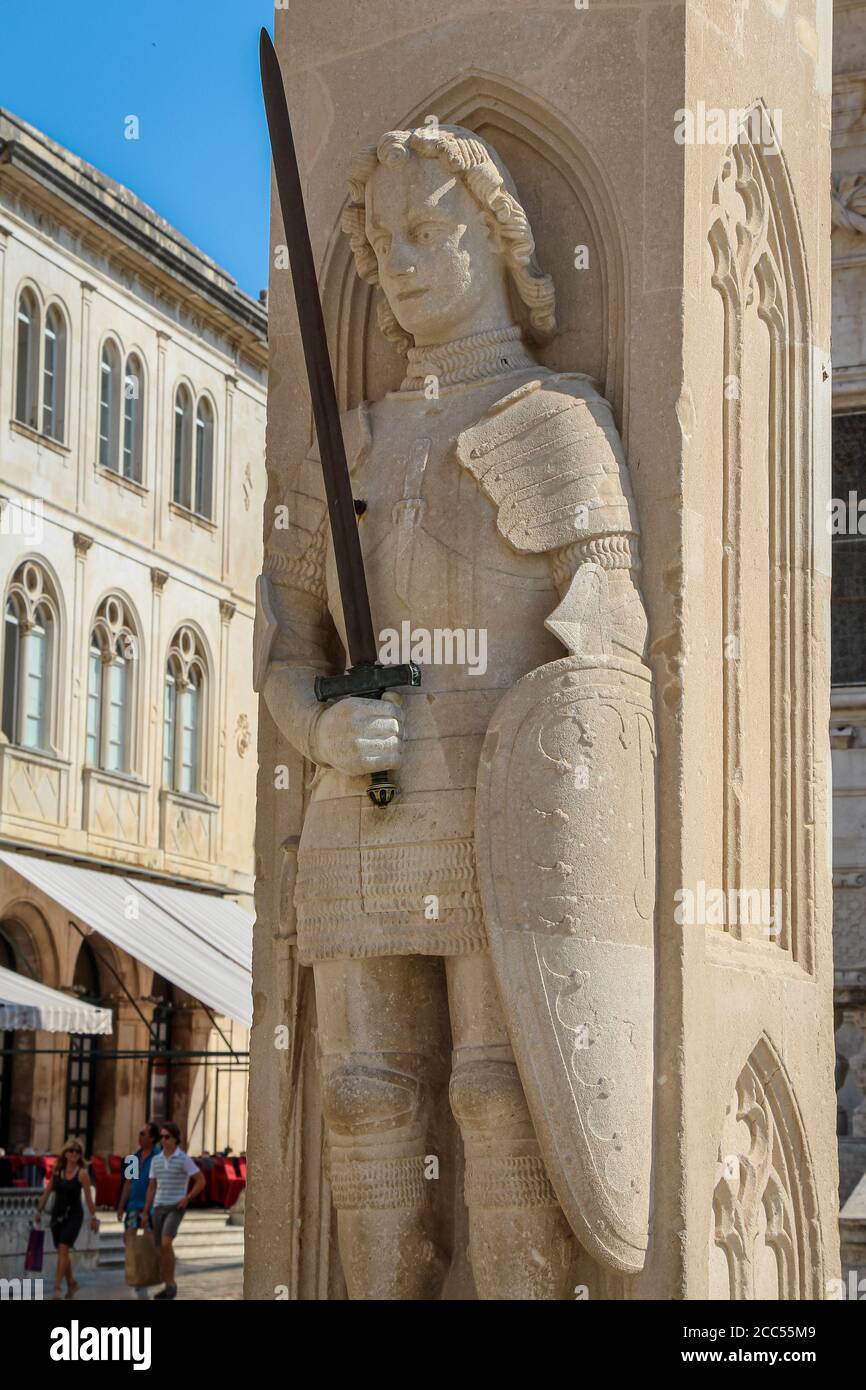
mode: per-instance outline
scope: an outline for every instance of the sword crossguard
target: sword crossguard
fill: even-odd
[[[320,702],[352,696],[379,700],[386,691],[404,686],[417,687],[421,685],[421,669],[413,662],[391,666],[376,662],[361,662],[339,676],[315,676],[314,693]],[[390,805],[397,792],[397,786],[387,771],[372,773],[367,792],[372,803],[381,810]]]

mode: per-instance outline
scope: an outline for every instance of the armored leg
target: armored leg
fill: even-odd
[[[314,966],[322,1063],[323,1107],[327,1128],[332,1192],[337,1214],[340,1254],[350,1298],[365,1300],[419,1300],[439,1297],[444,1265],[431,1235],[431,1183],[424,1177],[433,1087],[442,1068],[441,1036],[444,1014],[444,985],[439,961],[415,957],[330,962]]]
[[[493,1300],[556,1300],[571,1297],[577,1244],[556,1200],[541,1157],[519,1075],[507,1037],[488,955],[453,957],[446,962],[454,1049],[450,1093],[451,1107],[462,1132],[466,1162],[465,1199],[469,1211],[470,1255],[479,1298]]]

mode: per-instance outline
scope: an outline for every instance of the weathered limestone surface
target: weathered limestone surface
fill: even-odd
[[[821,1298],[838,1271],[826,774],[829,418],[828,144],[830,69],[828,4],[511,4],[485,9],[415,0],[375,8],[301,0],[276,16],[355,488],[376,626],[485,630],[487,671],[432,661],[400,707],[315,706],[312,674],[341,666],[341,621],[288,272],[272,272],[268,492],[257,658],[261,712],[247,1296],[258,1298],[567,1298],[577,1285],[605,1298]],[[400,799],[384,813],[365,802],[366,770],[399,762]],[[723,138],[709,132],[698,105],[738,113]],[[703,124],[704,142],[674,138],[682,108]]]

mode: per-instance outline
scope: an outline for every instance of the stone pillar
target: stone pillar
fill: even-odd
[[[151,632],[155,658],[152,663],[150,679],[151,687],[148,708],[149,717],[145,727],[147,745],[144,765],[152,789],[162,788],[162,734],[164,714],[165,666],[167,646],[172,634],[163,633],[163,594],[169,579],[169,572],[157,567],[151,567],[152,598],[151,603]],[[148,844],[162,847],[160,838],[162,831],[160,818],[161,798],[158,789],[149,796]]]
[[[348,157],[389,130],[455,123],[483,136],[507,162],[535,234],[539,262],[557,285],[559,335],[536,355],[547,368],[591,374],[611,404],[626,451],[641,526],[642,589],[649,613],[658,757],[654,1131],[650,1246],[641,1273],[596,1283],[611,1298],[821,1299],[839,1273],[827,778],[829,543],[824,522],[829,486],[829,160],[830,0],[732,5],[725,0],[690,0],[669,6],[502,3],[495,16],[445,0],[432,27],[426,0],[404,0],[399,26],[345,0],[299,0],[275,17],[338,391],[344,410],[400,386],[402,360],[377,331],[370,287],[357,279],[340,225]],[[295,961],[291,877],[304,796],[301,764],[260,707],[257,872],[246,1265],[248,1297],[341,1297],[327,1185],[312,1192],[296,1176],[322,1142],[316,1092],[301,1084],[311,1068],[309,973]],[[289,275],[278,255],[271,276],[266,548],[291,467],[310,439],[310,409]],[[272,247],[285,240],[275,202]]]
[[[142,1123],[147,1119],[147,1076],[148,1068],[146,1055],[133,1058],[118,1058],[114,1063],[114,1098],[111,1152],[123,1155],[130,1153],[137,1145],[137,1136]],[[118,999],[115,1016],[115,1033],[111,1045],[119,1050],[136,1050],[146,1054],[150,1045],[150,1035],[146,1020],[154,1007],[146,1002],[138,1004],[145,1019],[124,995]]]

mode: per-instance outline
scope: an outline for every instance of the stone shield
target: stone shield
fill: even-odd
[[[550,1180],[575,1234],[591,1254],[618,1271],[632,1273],[642,1269],[648,1242],[651,1189],[653,1084],[655,841],[654,728],[649,670],[636,661],[571,656],[542,667],[521,679],[496,708],[482,751],[477,789],[476,855],[490,946],[512,1044]]]

